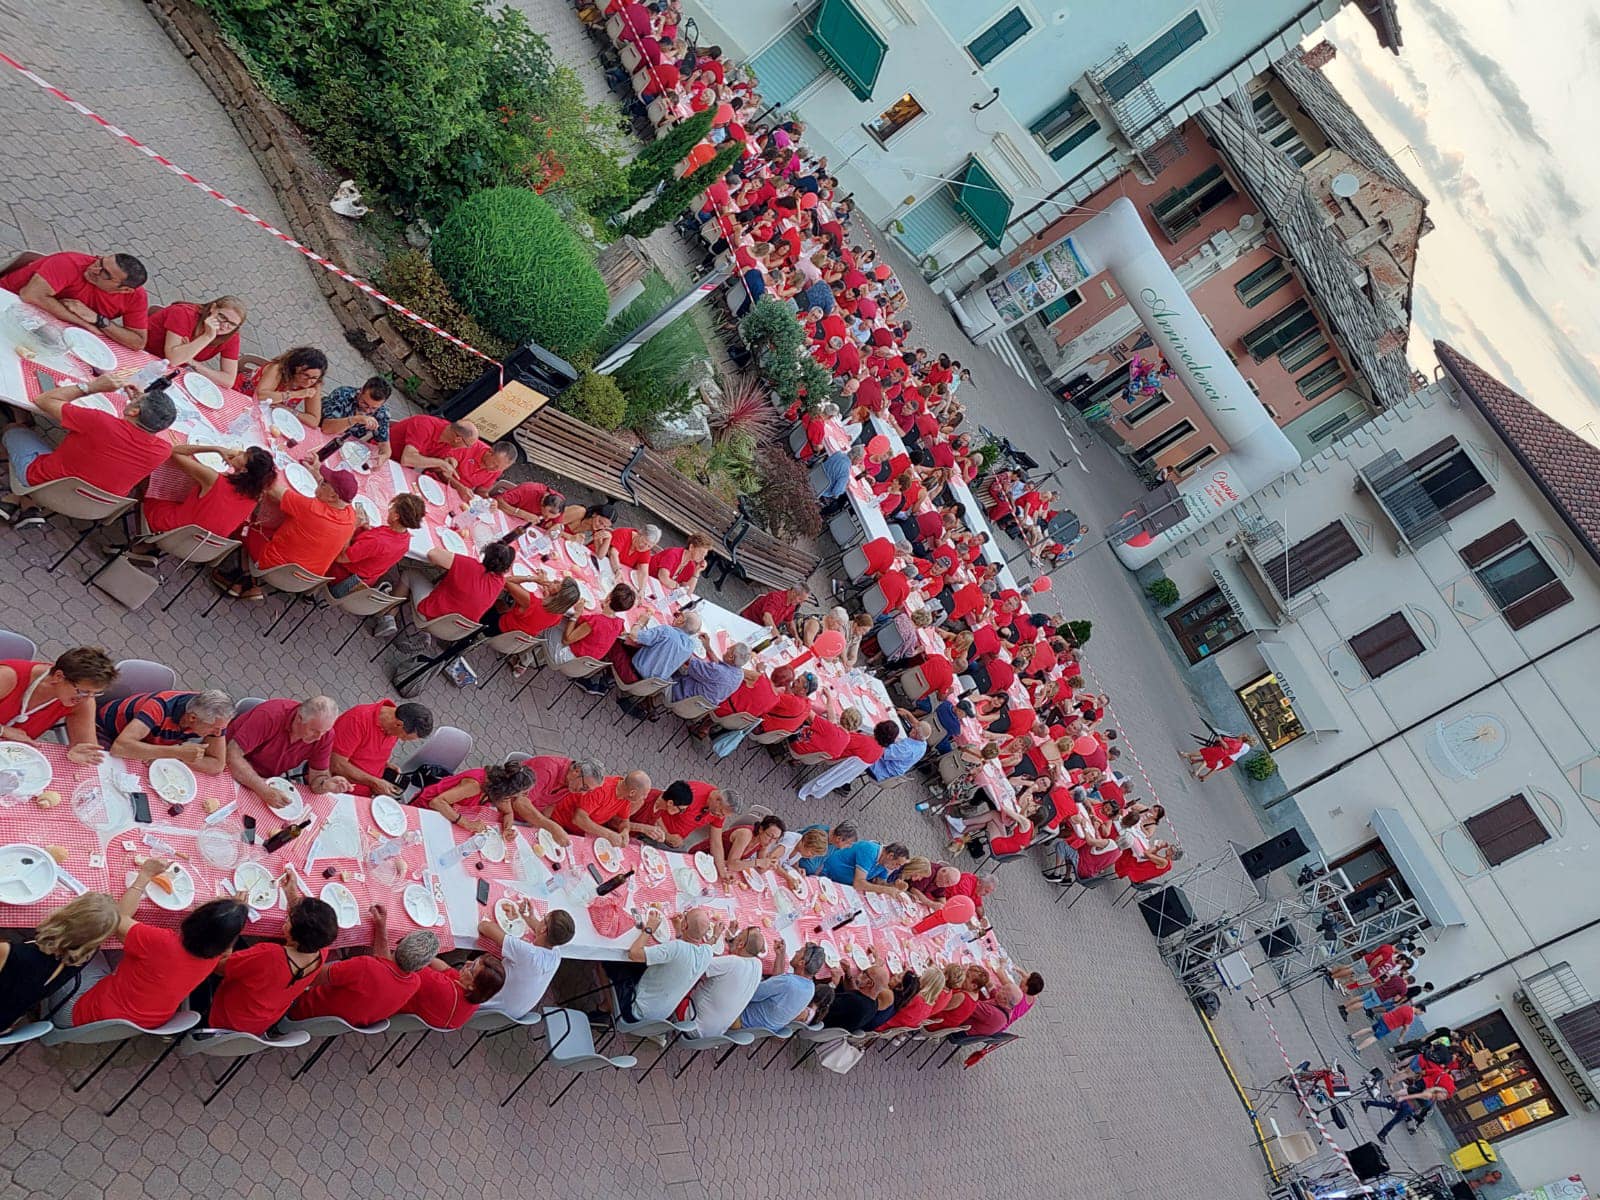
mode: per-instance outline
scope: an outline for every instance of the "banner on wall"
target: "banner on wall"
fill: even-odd
[[[1045,249],[1042,253],[1024,261],[1003,277],[986,286],[986,295],[1003,321],[1009,324],[1017,322],[1055,301],[1094,273],[1070,236]]]
[[[1538,1187],[1518,1193],[1507,1200],[1590,1200],[1591,1193],[1580,1177],[1575,1174],[1564,1179],[1542,1185]]]

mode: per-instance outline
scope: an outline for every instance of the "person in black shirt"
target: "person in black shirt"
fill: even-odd
[[[115,900],[102,893],[84,893],[46,917],[31,939],[0,940],[0,1032],[16,1026],[29,1012],[51,997],[63,1002],[74,993],[80,971],[118,927],[119,914]]]

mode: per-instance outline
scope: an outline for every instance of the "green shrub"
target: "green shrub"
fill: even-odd
[[[378,275],[378,286],[396,300],[485,353],[501,358],[509,352],[511,346],[485,331],[456,300],[426,257],[418,251],[408,250],[390,257]],[[453,391],[476,379],[488,364],[414,323],[396,315],[391,321],[447,391]]]
[[[675,220],[687,209],[697,204],[704,190],[727,173],[743,152],[743,143],[730,141],[721,145],[713,159],[682,178],[673,178],[649,207],[631,217],[622,228],[626,234],[641,238]]]
[[[805,347],[806,337],[798,317],[785,303],[770,295],[763,295],[739,323],[739,336],[761,370],[765,373],[774,362],[794,362]]]
[[[780,398],[787,403],[795,399],[801,399],[806,410],[813,411],[826,402],[838,399],[838,390],[834,377],[829,371],[808,354],[798,359],[795,375],[795,395],[787,395],[782,387],[777,389]]]
[[[678,318],[638,349],[631,358],[612,374],[627,400],[626,425],[639,429],[655,420],[682,414],[691,407],[693,396],[690,382],[691,368],[708,357],[707,347],[690,313]]]
[[[752,438],[741,434],[721,439],[713,443],[707,463],[708,487],[731,504],[741,495],[753,495],[761,487],[761,479],[755,462],[756,444]]]
[[[627,401],[611,376],[598,374],[590,370],[582,370],[572,385],[557,397],[557,407],[597,428],[609,431],[617,429],[621,424],[626,413]]]
[[[762,525],[775,536],[816,538],[821,532],[822,522],[816,494],[811,488],[808,470],[781,447],[765,446],[758,453],[755,464],[760,480],[760,490],[752,497]]]
[[[1170,607],[1178,602],[1180,595],[1178,587],[1174,581],[1167,577],[1163,576],[1151,581],[1146,587],[1146,595],[1159,607]]]
[[[531,87],[523,102],[530,106],[521,113],[507,104],[507,119],[523,128],[524,149],[515,155],[514,171],[530,188],[564,193],[577,207],[604,215],[611,210],[601,207],[600,198],[614,193],[625,184],[626,169],[621,162],[626,150],[618,129],[620,113],[613,104],[589,104],[578,74],[564,63]]]
[[[1250,779],[1257,781],[1265,781],[1278,772],[1275,762],[1269,753],[1263,752],[1250,757],[1243,762],[1242,766],[1245,773]]]
[[[1092,629],[1092,622],[1088,620],[1070,620],[1062,623],[1057,629],[1057,634],[1068,639],[1079,646],[1086,644],[1090,637]]]
[[[715,115],[714,109],[708,108],[671,128],[666,135],[644,147],[624,171],[620,186],[611,193],[596,199],[594,210],[606,216],[630,208],[659,183],[670,178],[674,167],[686,158],[692,149],[707,137],[712,128]]]
[[[604,323],[609,301],[605,285],[586,248],[549,203],[525,188],[503,187],[480,192],[458,205],[436,232],[432,248],[434,265],[462,305],[493,333],[511,342],[535,341],[564,356],[588,348]]]

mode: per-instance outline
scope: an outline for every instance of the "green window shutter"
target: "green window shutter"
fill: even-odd
[[[1246,307],[1255,307],[1288,282],[1291,276],[1282,260],[1275,257],[1237,281],[1234,286],[1237,296]]]
[[[804,22],[796,22],[748,64],[758,80],[760,92],[765,103],[774,107],[786,105],[826,72],[826,67],[811,44]]]
[[[1331,359],[1296,380],[1296,387],[1306,399],[1314,399],[1344,382],[1347,378],[1343,369],[1337,359]]]
[[[968,52],[980,66],[987,66],[997,58],[1014,43],[1032,31],[1031,23],[1021,8],[1017,7],[1010,10],[977,36],[967,47]]]
[[[1204,38],[1207,31],[1201,15],[1197,11],[1190,13],[1174,26],[1147,45],[1129,62],[1106,77],[1104,85],[1112,100],[1121,100]]]
[[[1304,333],[1317,327],[1316,318],[1305,299],[1300,299],[1265,320],[1244,334],[1240,340],[1256,361],[1263,361]]]

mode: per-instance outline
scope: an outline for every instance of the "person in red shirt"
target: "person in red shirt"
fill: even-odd
[[[722,831],[727,819],[735,814],[735,806],[731,798],[720,788],[708,782],[677,780],[661,791],[652,790],[645,803],[631,823],[638,834],[674,849],[683,849],[702,830],[706,830],[716,856],[720,861],[721,838],[711,831]]]
[[[514,553],[509,545],[496,541],[485,546],[480,559],[438,548],[428,551],[428,563],[444,570],[444,576],[435,584],[419,572],[406,572],[406,586],[419,616],[430,621],[453,614],[474,622],[480,622],[503,591],[507,574],[514,563]]]
[[[684,547],[669,547],[658,551],[651,559],[650,572],[664,587],[671,589],[680,587],[693,591],[697,584],[711,547],[709,539],[699,534],[690,534]]]
[[[427,414],[419,414],[391,423],[389,443],[391,458],[407,468],[432,471],[447,479],[452,479],[458,474],[458,454],[478,442],[476,426],[466,419],[452,423]]]
[[[848,757],[849,740],[853,732],[859,730],[861,715],[858,709],[850,709],[839,715],[838,724],[821,714],[813,715],[802,731],[788,743],[793,753],[800,756],[820,753],[835,761]],[[833,702],[831,697],[829,701],[830,711]]]
[[[242,449],[192,444],[173,446],[169,463],[192,482],[194,487],[179,500],[146,498],[140,502],[146,525],[155,533],[169,532],[192,525],[223,538],[234,538],[253,513],[260,499],[276,476],[276,467],[270,452],[256,445]],[[199,461],[198,455],[216,453],[226,462],[226,472],[220,472]]]
[[[1418,1019],[1417,1009],[1411,1004],[1402,1004],[1374,1018],[1370,1029],[1359,1030],[1350,1038],[1351,1044],[1358,1053],[1398,1032],[1404,1034]]]
[[[244,531],[243,552],[259,571],[292,563],[315,575],[328,575],[336,557],[350,542],[356,529],[356,511],[352,506],[358,487],[354,473],[322,465],[315,493],[307,498],[280,477],[269,484],[264,495],[278,502],[283,519],[269,534],[255,525]],[[218,567],[210,575],[214,587],[235,599],[259,600],[265,596],[261,588],[250,581],[243,567]]]
[[[519,455],[515,442],[504,440],[491,445],[477,441],[456,454],[457,474],[447,482],[468,502],[475,496],[487,496],[506,470],[517,463]]]
[[[760,717],[770,712],[777,703],[780,691],[786,691],[794,681],[794,670],[785,664],[767,673],[763,670],[747,670],[745,682],[717,708],[715,715],[725,717],[738,713]]]
[[[837,756],[841,760],[854,756],[869,767],[882,757],[884,749],[898,739],[900,731],[895,721],[885,720],[876,724],[870,733],[858,729],[848,733],[843,753]]]
[[[559,524],[566,502],[563,494],[544,483],[531,481],[516,485],[501,492],[495,498],[496,507],[512,519],[549,531]]]
[[[341,711],[337,703],[327,696],[317,696],[302,702],[282,698],[265,700],[232,720],[227,731],[228,770],[235,780],[275,810],[288,806],[292,799],[267,781],[304,767],[308,788],[317,795],[348,792],[349,782],[330,771],[334,724]]]
[[[155,357],[166,360],[174,367],[184,364],[223,388],[233,388],[237,382],[241,343],[239,331],[245,321],[247,310],[243,301],[234,296],[224,296],[201,304],[179,302],[150,310],[145,351]],[[211,367],[205,364],[211,359],[218,360]]]
[[[71,251],[42,256],[28,252],[18,256],[0,279],[0,286],[59,320],[96,331],[130,349],[143,349],[148,322],[148,299],[144,286],[148,275],[145,266],[135,256],[119,253],[98,256]]]
[[[349,544],[337,554],[329,569],[334,581],[327,589],[335,597],[347,595],[361,586],[377,587],[406,555],[410,546],[411,532],[423,526],[426,520],[426,503],[419,495],[402,491],[391,500],[385,525],[368,526],[360,509],[356,510],[356,531]]]
[[[458,1030],[477,1011],[478,1007],[498,994],[505,982],[505,969],[499,955],[485,954],[456,968],[436,958],[418,973],[418,988],[398,1011],[419,1017],[435,1030]]]
[[[370,1027],[395,1015],[413,997],[419,985],[419,973],[430,965],[439,948],[437,936],[429,930],[414,931],[391,949],[388,942],[386,907],[375,903],[368,908],[371,931],[370,954],[351,957],[327,965],[290,1010],[290,1019],[305,1020],[317,1017],[336,1017],[358,1028]]]
[[[62,654],[53,663],[24,660],[0,660],[0,739],[32,743],[58,724],[65,723],[69,747],[66,755],[72,762],[93,765],[102,759],[95,730],[96,700],[116,681],[118,673],[110,658],[99,647],[77,647]]]
[[[142,393],[126,382],[129,372],[113,372],[87,384],[71,384],[41,392],[34,402],[36,409],[62,426],[67,436],[55,447],[33,428],[14,424],[0,436],[10,460],[10,478],[32,488],[56,480],[74,478],[116,496],[128,496],[170,457],[172,442],[161,434],[172,425],[177,413],[173,400],[164,392]],[[19,528],[42,524],[45,517],[14,492],[0,500],[0,518]],[[120,390],[130,397],[120,415],[100,411],[71,402],[90,394]]]
[[[485,627],[492,634],[515,631],[534,637],[541,636],[556,626],[582,597],[575,579],[569,577],[540,582],[530,576],[508,576],[505,580],[505,596],[484,618]],[[513,662],[513,672],[520,674],[517,664]]]
[[[804,725],[812,711],[809,698],[816,688],[816,678],[809,673],[797,674],[787,689],[778,695],[772,707],[763,715],[759,731],[763,733],[796,732]]]
[[[612,566],[613,578],[625,578],[624,572],[631,572],[636,590],[643,593],[648,582],[651,562],[660,543],[661,530],[652,523],[640,529],[621,527],[612,529],[606,555]]]
[[[287,914],[283,926],[284,942],[264,941],[230,954],[221,963],[220,976],[204,1021],[208,1027],[235,1030],[261,1037],[284,1016],[322,971],[339,928],[335,909],[321,899],[302,896],[292,873],[285,876],[283,887]]]
[[[548,812],[573,794],[582,794],[600,786],[606,778],[598,761],[593,759],[573,759],[557,755],[539,755],[523,759],[523,765],[533,773],[535,782],[528,795],[528,801],[542,812]]]
[[[333,727],[333,743],[330,758],[331,769],[350,783],[350,792],[359,795],[399,795],[403,789],[395,783],[396,773],[389,763],[396,744],[424,739],[434,731],[434,716],[426,706],[415,702],[396,703],[388,698],[372,703],[351,707],[339,716]]]
[[[591,610],[580,600],[562,621],[545,635],[547,657],[554,665],[582,658],[604,660],[625,629],[624,615],[635,606],[638,598],[630,585],[618,583],[609,594],[602,608]]]
[[[150,857],[141,865],[133,881],[118,900],[119,922],[115,933],[123,942],[123,953],[114,970],[93,981],[96,959],[81,972],[80,986],[86,988],[71,1008],[71,1022],[75,1027],[110,1019],[124,1020],[145,1029],[155,1029],[171,1019],[192,991],[207,977],[232,948],[248,921],[248,908],[234,898],[212,900],[187,913],[177,931],[133,920],[149,886],[172,866],[172,862]]]
[[[495,810],[504,840],[511,841],[514,816],[556,835],[561,831],[531,804],[529,795],[535,783],[533,773],[520,762],[513,761],[459,772],[423,788],[407,802],[413,806],[431,809],[470,833],[486,830],[487,809]]]
[[[740,611],[740,615],[747,620],[770,629],[796,634],[795,621],[799,605],[809,597],[809,589],[802,583],[795,583],[784,589],[775,590],[762,594],[748,604]]]
[[[570,795],[552,810],[551,818],[568,833],[592,837],[603,837],[620,847],[628,844],[632,827],[631,816],[641,808],[649,796],[651,784],[648,774],[641,770],[633,770],[622,776],[609,776],[599,787],[583,793]]]

